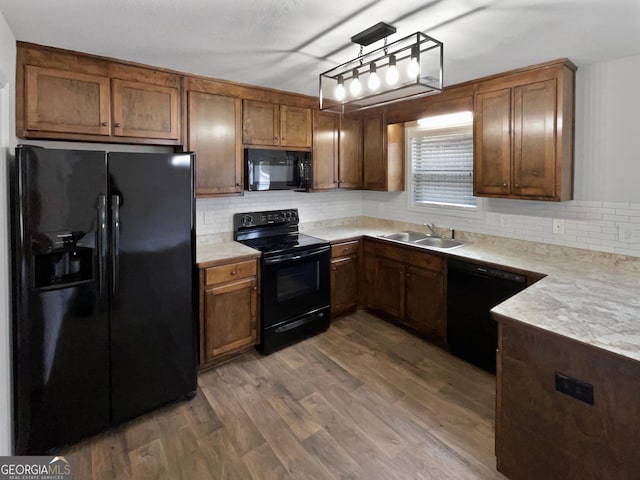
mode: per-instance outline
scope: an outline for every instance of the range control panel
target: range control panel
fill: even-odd
[[[286,210],[279,210],[256,212],[238,213],[234,215],[234,232],[242,229],[269,226],[274,225],[297,225],[299,221],[298,213],[298,209],[288,209]]]

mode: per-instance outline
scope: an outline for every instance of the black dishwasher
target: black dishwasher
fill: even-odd
[[[477,264],[449,259],[448,264],[448,288],[447,339],[451,353],[487,371],[496,372],[497,324],[490,316],[490,309],[527,287],[527,276]]]

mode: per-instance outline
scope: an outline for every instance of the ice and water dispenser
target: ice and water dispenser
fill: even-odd
[[[31,240],[32,254],[33,252],[34,288],[58,288],[93,280],[94,276],[93,245],[95,245],[93,232],[68,231],[54,232],[33,234]]]

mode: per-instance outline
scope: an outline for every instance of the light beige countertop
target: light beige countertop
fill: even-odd
[[[196,264],[198,268],[203,268],[217,265],[225,263],[231,260],[238,260],[258,258],[262,255],[259,251],[232,240],[227,241],[220,241],[204,244],[198,244],[196,248]]]
[[[546,277],[494,308],[492,312],[500,316],[579,341],[640,362],[640,258],[601,253],[496,237],[471,234],[460,234],[460,240],[470,242],[465,246],[447,250],[417,247],[445,253],[452,258],[478,261],[547,275]],[[377,237],[382,234],[400,230],[376,225],[371,228],[363,227],[320,227],[308,229],[304,233],[333,242],[365,236]]]

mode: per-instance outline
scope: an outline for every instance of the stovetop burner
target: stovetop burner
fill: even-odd
[[[306,234],[291,234],[244,240],[239,240],[244,244],[261,252],[273,254],[316,245],[323,245],[327,243],[323,240],[307,235]]]
[[[329,245],[326,241],[304,234],[300,234],[298,228],[299,219],[297,208],[284,210],[238,213],[234,215],[234,239],[248,246],[269,255],[297,250],[322,245]]]

